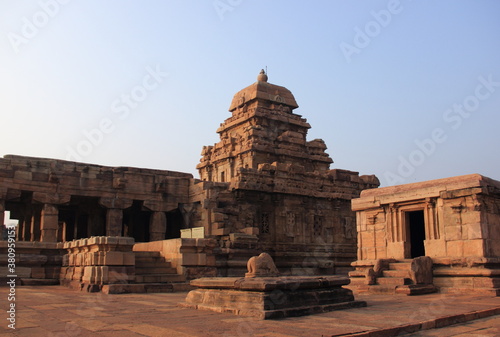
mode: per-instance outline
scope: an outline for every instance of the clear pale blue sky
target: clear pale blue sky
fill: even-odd
[[[173,1],[110,1],[72,0],[2,1],[0,5],[0,108],[2,127],[0,134],[0,155],[11,154],[64,159],[68,158],[101,165],[144,167],[196,173],[202,147],[218,142],[217,127],[231,114],[227,111],[234,93],[254,82],[260,69],[268,66],[269,82],[290,88],[300,106],[295,112],[307,118],[312,127],[307,139],[324,138],[334,162],[331,167],[358,171],[362,174],[376,174],[384,185],[413,182],[471,173],[480,173],[499,180],[500,108],[500,1],[494,1],[348,1],[181,0]]]

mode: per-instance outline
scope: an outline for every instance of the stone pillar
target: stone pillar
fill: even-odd
[[[106,219],[106,236],[122,236],[123,216],[123,210],[118,208],[110,208],[107,210]]]
[[[30,241],[40,241],[40,237],[41,233],[40,228],[41,230],[41,213],[42,211],[37,204],[38,207],[32,207],[31,221],[30,228]]]
[[[41,230],[41,237],[40,242],[57,242],[57,232],[59,227],[58,218],[58,210],[57,206],[50,204],[44,204],[42,209],[40,226]]]
[[[122,236],[123,220],[123,209],[127,208],[132,206],[133,201],[132,199],[114,198],[109,198],[101,197],[99,200],[99,204],[107,209],[106,220],[106,236]]]
[[[165,212],[153,212],[150,219],[150,224],[149,228],[150,230],[150,241],[156,241],[163,240],[165,239],[166,231],[166,227],[167,223],[166,216]]]

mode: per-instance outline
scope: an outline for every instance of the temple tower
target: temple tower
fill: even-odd
[[[201,163],[197,166],[201,180],[221,182],[229,181],[240,175],[240,169],[258,169],[260,165],[276,163],[297,165],[307,172],[326,171],[333,161],[325,151],[326,147],[322,139],[317,139],[310,141],[305,140],[310,126],[304,118],[292,111],[298,107],[293,95],[287,88],[269,83],[267,74],[262,70],[254,83],[235,94],[229,109],[232,114],[217,130],[220,135],[220,142],[212,146],[203,147]]]
[[[221,140],[212,146],[203,147],[202,158],[197,166],[201,180],[193,185],[190,193],[192,202],[197,205],[199,214],[192,226],[203,226],[207,236],[219,238],[221,249],[218,262],[220,275],[239,275],[243,273],[250,251],[254,255],[263,251],[270,253],[279,267],[293,274],[307,273],[318,274],[345,273],[356,256],[356,234],[355,215],[350,206],[351,199],[358,197],[362,189],[378,187],[380,181],[374,176],[359,176],[358,172],[330,168],[332,160],[326,152],[326,144],[320,139],[309,141],[305,138],[310,127],[305,118],[293,112],[298,106],[293,94],[284,87],[269,83],[265,72],[261,71],[256,82],[235,94],[229,109],[232,115],[221,124],[217,131]],[[308,259],[312,253],[316,257],[312,264]],[[227,265],[227,274],[223,271]]]

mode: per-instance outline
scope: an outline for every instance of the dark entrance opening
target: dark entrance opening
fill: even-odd
[[[421,256],[425,256],[424,239],[425,241],[425,230],[424,211],[422,210],[409,212],[408,211],[407,216],[410,240],[411,248],[411,258],[415,258]]]
[[[178,208],[174,210],[166,213],[167,221],[166,235],[166,239],[180,238],[180,230],[185,227],[184,226],[184,222],[182,214]]]
[[[149,242],[150,238],[149,227],[151,213],[152,212],[143,207],[143,201],[139,200],[134,200],[132,206],[128,208],[123,211],[123,222],[122,235],[125,236],[133,237],[136,242]]]

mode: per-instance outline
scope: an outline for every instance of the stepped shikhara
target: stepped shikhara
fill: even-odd
[[[270,192],[328,197],[352,198],[358,196],[360,188],[376,187],[379,183],[375,176],[359,176],[357,172],[328,169],[333,161],[325,151],[327,147],[322,139],[306,140],[307,132],[311,127],[304,118],[293,112],[298,106],[292,93],[284,87],[268,83],[268,78],[262,69],[256,82],[235,94],[229,109],[232,114],[217,130],[220,135],[220,142],[212,146],[204,146],[201,161],[197,166],[202,180],[218,182],[229,182],[232,189],[254,190]]]
[[[226,200],[215,211],[223,221],[215,224],[207,230],[212,234],[225,235],[233,233],[242,233],[254,236],[256,249],[272,252],[279,266],[294,271],[307,269],[311,272],[318,273],[345,272],[355,254],[356,235],[354,214],[350,209],[350,199],[357,197],[362,189],[378,187],[380,181],[374,176],[361,176],[356,172],[329,168],[332,160],[326,152],[326,145],[322,139],[306,140],[307,132],[311,127],[304,118],[293,112],[298,106],[292,93],[284,87],[269,83],[267,75],[261,70],[256,82],[236,93],[228,110],[233,114],[216,130],[220,135],[220,143],[203,148],[201,161],[197,167],[205,186],[225,186]],[[307,263],[314,251],[314,263]]]

